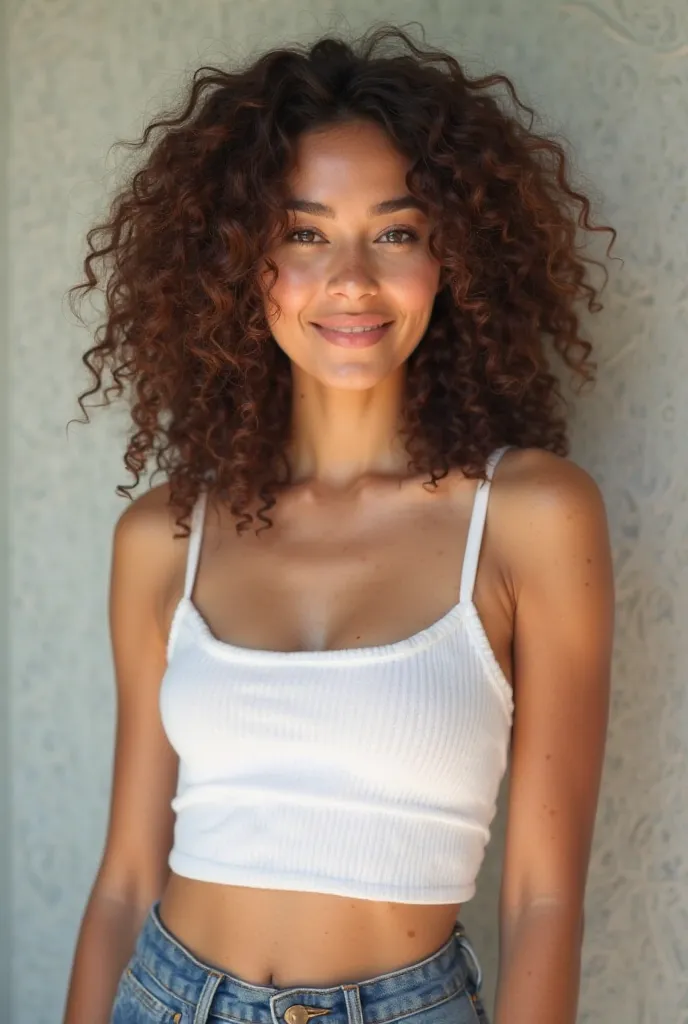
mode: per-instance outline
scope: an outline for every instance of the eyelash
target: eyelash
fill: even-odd
[[[408,240],[401,242],[390,242],[386,244],[398,247],[410,244],[419,241],[419,236],[417,232],[409,228],[391,228],[384,235],[395,234],[405,234],[410,236]],[[301,234],[311,234],[315,235],[318,233],[313,229],[307,229],[303,228],[292,232],[287,235],[286,239],[289,243],[301,246],[309,246],[317,243],[298,240],[293,236]]]

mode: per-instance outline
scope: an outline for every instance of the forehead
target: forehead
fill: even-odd
[[[352,196],[365,190],[365,198],[368,203],[372,192],[379,194],[379,199],[388,198],[391,190],[396,194],[404,189],[406,173],[412,162],[399,152],[381,127],[364,122],[356,122],[349,124],[332,126],[303,134],[297,142],[295,164],[287,178],[293,194],[306,198],[317,198],[327,202],[325,196],[343,192]]]

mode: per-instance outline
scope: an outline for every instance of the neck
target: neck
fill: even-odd
[[[404,366],[372,388],[363,390],[330,389],[294,365],[290,442],[287,451],[294,483],[318,483],[340,490],[353,486],[364,477],[383,475],[405,475],[408,458],[400,433],[404,383]]]

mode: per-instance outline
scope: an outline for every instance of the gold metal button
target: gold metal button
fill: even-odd
[[[287,1024],[307,1024],[307,1021],[312,1017],[328,1014],[332,1011],[327,1008],[321,1008],[311,1007],[301,1004],[292,1004],[284,1013],[284,1018]]]

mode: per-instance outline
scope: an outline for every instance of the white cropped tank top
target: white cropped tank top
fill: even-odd
[[[185,586],[170,629],[167,668],[161,685],[160,706],[165,731],[179,758],[178,789],[171,806],[177,815],[169,864],[174,873],[196,879],[234,885],[317,892],[383,901],[426,904],[462,903],[473,897],[508,756],[513,710],[512,691],[489,643],[472,598],[492,476],[505,447],[491,453],[486,479],[477,485],[456,605],[432,625],[399,642],[355,649],[283,652],[238,647],[215,638],[191,600],[205,516],[205,491],[192,512]]]

